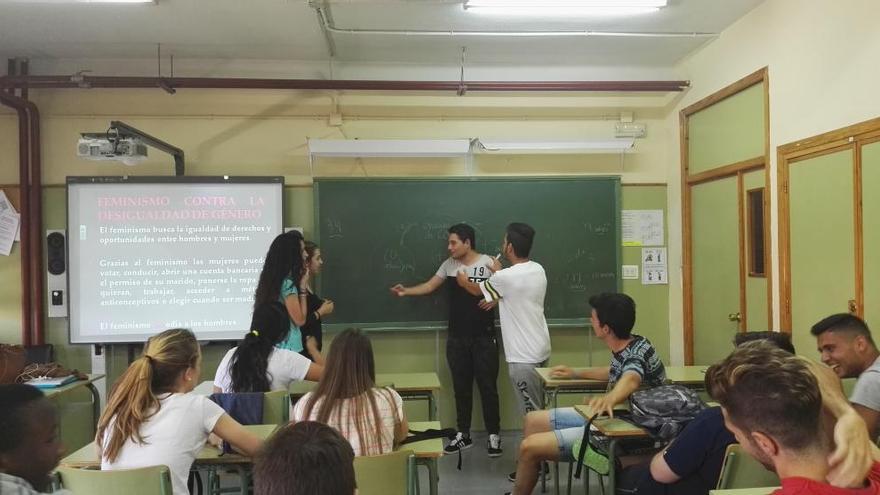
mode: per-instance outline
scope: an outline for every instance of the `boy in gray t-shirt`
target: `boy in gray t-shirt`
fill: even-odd
[[[846,313],[842,313],[829,316],[812,326],[811,332],[817,339],[817,346],[820,353],[822,362],[831,367],[840,378],[858,378],[850,400],[854,408],[865,421],[871,438],[876,439],[880,430],[880,367],[880,354],[865,322],[856,316]]]

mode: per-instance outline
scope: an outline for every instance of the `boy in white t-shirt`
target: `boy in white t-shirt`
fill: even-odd
[[[466,274],[459,273],[457,279],[459,284],[473,295],[483,295],[485,299],[480,304],[485,308],[498,304],[502,334],[510,381],[517,399],[518,413],[524,417],[528,412],[543,409],[543,388],[540,378],[535,369],[545,365],[551,350],[549,331],[544,314],[544,301],[547,285],[547,279],[543,266],[529,259],[535,233],[531,226],[523,223],[512,223],[507,226],[502,246],[502,252],[512,265],[502,270],[500,262],[496,259],[493,268],[495,272],[489,279],[478,283],[472,282]]]

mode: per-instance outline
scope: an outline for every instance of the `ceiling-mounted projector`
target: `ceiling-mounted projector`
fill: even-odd
[[[106,160],[121,161],[128,165],[134,165],[147,159],[147,147],[143,142],[136,138],[132,137],[108,137],[84,136],[79,139],[77,147],[77,156],[84,159],[93,160]]]

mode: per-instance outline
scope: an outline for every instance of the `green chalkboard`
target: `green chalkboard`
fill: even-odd
[[[316,236],[326,263],[318,282],[321,295],[335,300],[335,312],[328,323],[375,328],[428,328],[445,326],[447,318],[447,287],[442,287],[431,296],[397,298],[388,291],[393,284],[415,285],[431,278],[448,255],[446,250],[447,228],[462,221],[475,227],[477,250],[492,256],[498,254],[506,225],[513,221],[529,223],[537,231],[530,258],[544,266],[548,279],[545,312],[549,323],[582,322],[589,316],[588,295],[604,291],[617,291],[620,284],[620,186],[619,177],[559,178],[508,177],[504,178],[403,179],[316,179],[314,189]]]

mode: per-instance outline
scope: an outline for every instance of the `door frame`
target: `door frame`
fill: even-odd
[[[682,223],[683,268],[682,273],[683,295],[684,356],[686,365],[692,365],[694,361],[693,296],[693,246],[691,212],[691,187],[703,183],[733,176],[737,178],[739,224],[737,228],[739,240],[739,266],[740,302],[739,309],[742,321],[746,321],[746,279],[748,275],[745,248],[743,174],[763,168],[765,175],[765,192],[770,188],[769,158],[770,148],[769,123],[769,74],[767,66],[758,70],[681,110],[679,114],[680,147],[681,159]],[[688,123],[690,116],[758,84],[763,86],[764,112],[763,119],[764,135],[764,154],[694,174],[689,173]],[[773,327],[772,288],[772,276],[769,262],[769,222],[769,195],[765,194],[765,268],[767,284],[767,299],[768,329]],[[741,323],[740,331],[744,330]]]
[[[778,228],[780,268],[779,296],[780,300],[780,321],[781,331],[792,333],[791,294],[791,265],[790,194],[789,189],[790,167],[798,162],[849,149],[853,151],[853,188],[855,309],[854,314],[862,318],[864,314],[864,269],[862,203],[862,150],[863,146],[880,141],[880,118],[873,119],[782,145],[777,148],[777,160]]]

